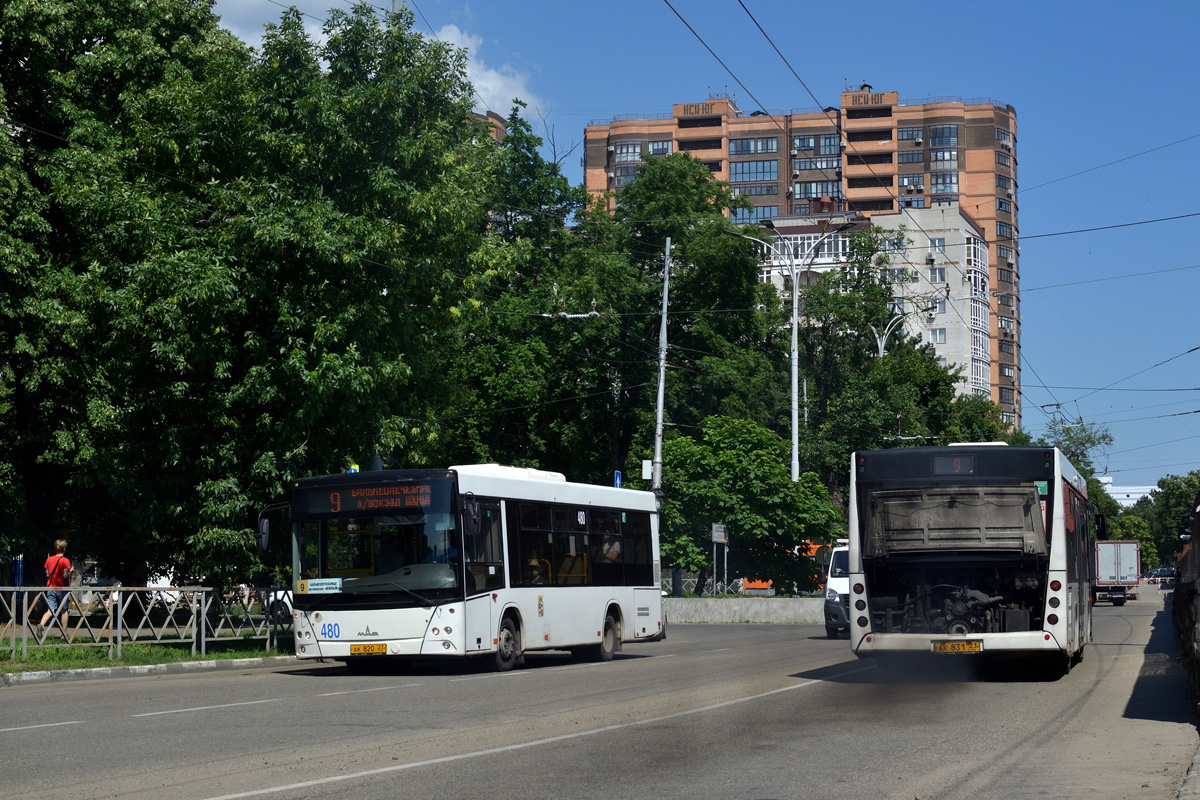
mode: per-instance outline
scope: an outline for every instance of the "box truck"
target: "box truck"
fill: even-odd
[[[1140,558],[1139,543],[1135,541],[1096,541],[1096,578],[1093,593],[1093,602],[1110,601],[1117,606],[1123,605],[1127,599],[1136,601],[1138,592],[1140,571]]]

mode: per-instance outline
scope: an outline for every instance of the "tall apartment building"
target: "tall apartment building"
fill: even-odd
[[[915,265],[919,274],[944,263],[951,310],[958,301],[960,314],[944,333],[972,343],[969,349],[947,347],[947,361],[964,366],[967,390],[990,394],[1010,423],[1021,424],[1020,335],[1015,108],[987,101],[945,97],[902,102],[897,92],[876,92],[866,85],[842,93],[840,108],[741,113],[733,97],[716,93],[703,103],[673,104],[671,114],[624,116],[587,125],[583,160],[587,189],[593,193],[616,192],[634,176],[643,154],[662,155],[684,151],[708,165],[714,176],[751,200],[754,209],[734,215],[736,223],[776,222],[781,236],[820,237],[829,219],[853,213],[890,229],[903,224],[916,248],[944,247],[921,254]],[[986,338],[979,338],[980,293],[987,299]],[[980,260],[986,264],[986,285],[971,284],[964,276],[977,273]],[[784,264],[768,259],[764,280]],[[911,332],[922,320],[915,314],[903,321]],[[810,266],[819,270],[824,259],[814,253]]]

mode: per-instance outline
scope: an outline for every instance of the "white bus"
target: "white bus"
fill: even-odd
[[[897,652],[947,654],[1045,656],[1066,671],[1091,639],[1091,608],[1089,601],[1094,565],[1086,482],[1056,448],[975,444],[856,452],[852,456],[849,521],[850,627],[853,650],[859,657]]]
[[[477,656],[490,659],[498,671],[506,671],[521,663],[526,651],[564,649],[578,657],[609,661],[624,642],[660,640],[665,637],[656,502],[652,493],[567,482],[562,474],[494,465],[471,465],[439,470],[389,470],[319,476],[294,481],[290,511],[293,551],[292,612],[298,658],[344,660],[352,669],[392,659]],[[260,522],[260,546],[265,546],[269,526]]]

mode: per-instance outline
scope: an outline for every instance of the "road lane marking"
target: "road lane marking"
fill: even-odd
[[[382,775],[428,766],[444,764],[474,758],[542,746],[620,730],[637,726],[650,725],[669,720],[716,710],[769,697],[778,694],[827,683],[827,680],[810,680],[802,683],[784,687],[759,694],[651,718],[504,746],[351,773],[330,776],[294,783],[207,798],[206,800],[232,800],[298,790],[345,781]],[[876,668],[872,665],[846,671],[835,676],[839,678]]]
[[[19,731],[50,727],[68,725],[83,724],[83,721],[67,721],[65,722],[59,722],[0,729],[0,733]]]
[[[453,679],[448,682],[456,682],[482,680],[501,678],[510,678],[521,677],[530,674],[526,672],[506,672],[496,674],[482,675]]]
[[[281,700],[277,698],[218,705],[161,711],[143,713],[130,715],[130,717],[146,717],[150,716],[180,713],[185,713],[194,711],[209,710],[266,703],[277,702]]]
[[[350,694],[390,690],[420,686],[420,683],[413,683],[404,685],[381,687],[354,690],[350,690],[326,693],[315,695],[318,697],[326,697]]]

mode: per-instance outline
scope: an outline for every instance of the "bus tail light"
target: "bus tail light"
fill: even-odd
[[[1047,623],[1051,625],[1057,625],[1059,622],[1059,617],[1055,614],[1049,614],[1046,619]]]
[[[1057,580],[1053,580],[1050,584],[1050,589],[1053,591],[1059,591],[1063,588],[1061,582]]]
[[[853,587],[854,593],[860,595],[864,593],[865,589],[864,585],[861,583],[856,583]]]

